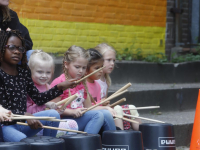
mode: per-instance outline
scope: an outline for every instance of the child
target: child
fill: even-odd
[[[26,108],[27,94],[31,97],[34,102],[39,105],[42,105],[52,99],[62,94],[64,89],[65,90],[71,86],[75,85],[73,81],[69,81],[69,80],[59,84],[48,91],[43,93],[39,93],[33,82],[31,78],[31,73],[27,66],[26,56],[25,51],[25,45],[24,40],[21,36],[19,32],[13,30],[11,31],[0,31],[0,91],[0,105],[6,109],[10,110],[13,114],[28,115],[32,115],[26,112]],[[17,142],[24,138],[29,137],[34,135],[41,130],[42,124],[57,127],[58,127],[59,123],[55,122],[42,120],[41,122],[37,120],[27,120],[28,126],[17,125],[16,121],[8,122],[3,122],[3,129],[2,127],[3,137],[5,142]],[[60,117],[58,112],[54,110],[50,110],[46,111],[42,111],[34,114],[34,116],[46,116],[55,117],[59,119]],[[49,136],[56,136],[56,130],[44,129],[44,135]],[[21,61],[21,65],[17,64]]]
[[[100,84],[101,88],[101,98],[106,98],[108,93],[108,88],[111,84],[111,80],[109,74],[113,71],[115,63],[116,57],[116,52],[114,48],[109,45],[105,43],[103,43],[98,45],[94,48],[97,50],[103,55],[104,61],[104,66],[107,66],[103,69],[103,73],[100,79],[96,81]],[[120,127],[122,130],[125,129],[127,130],[130,129],[131,125],[134,130],[138,130],[139,129],[139,125],[134,123],[132,123],[125,121],[121,122],[123,121],[120,119],[116,119],[115,122],[116,126]],[[135,111],[124,111],[124,113],[130,114],[132,115],[139,116],[137,110]],[[135,106],[133,105],[124,105],[123,108],[132,108]],[[122,108],[118,106],[114,107],[114,111],[115,109],[117,113],[119,112],[121,112],[117,110]],[[139,119],[133,119],[138,122],[141,123],[141,120]],[[108,105],[109,103],[110,102],[106,103],[103,105]],[[121,116],[124,114],[119,114],[117,115]]]
[[[79,129],[79,130],[84,131],[88,133],[95,134],[97,134],[102,126],[103,126],[104,130],[115,130],[115,128],[108,122],[111,120],[104,120],[104,116],[103,115],[100,111],[92,110],[86,112],[86,113],[82,114],[82,111],[91,106],[91,101],[89,98],[87,88],[85,81],[83,81],[74,88],[68,89],[70,90],[65,90],[63,95],[62,95],[53,101],[57,101],[56,102],[66,98],[70,95],[74,95],[76,93],[80,96],[69,105],[67,107],[62,115],[63,118],[68,119],[72,119],[74,116],[74,120],[78,123]],[[85,74],[88,62],[88,60],[90,57],[89,53],[87,51],[80,47],[75,46],[71,46],[66,52],[64,56],[63,64],[63,68],[64,74],[61,74],[61,76],[57,78],[52,82],[51,86],[53,86],[67,79],[75,79],[77,80],[83,77]],[[111,114],[110,117],[112,117]]]
[[[53,59],[50,55],[46,53],[41,50],[35,50],[31,55],[28,65],[30,67],[31,71],[32,79],[35,85],[40,92],[44,92],[50,89],[50,85],[48,83],[51,79],[53,75],[54,71],[54,63]],[[31,113],[31,114],[39,112],[45,110],[46,107],[54,109],[56,109],[56,106],[53,105],[56,103],[50,102],[49,102],[44,105],[39,106],[34,103],[28,95],[27,100],[27,112]],[[73,120],[67,120],[67,122],[61,122],[59,125],[60,128],[63,127],[67,129],[76,130],[78,130],[78,126],[76,122]],[[58,137],[67,133],[64,131],[58,131],[57,136]],[[42,130],[36,135],[42,135],[43,131],[42,133],[43,130]],[[72,132],[68,132],[68,134],[72,134]]]

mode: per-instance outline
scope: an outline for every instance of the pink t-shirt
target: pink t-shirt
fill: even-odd
[[[101,101],[101,88],[98,82],[96,81],[94,81],[94,83],[87,82],[87,85],[89,92],[95,101],[96,103],[100,103]],[[92,104],[94,105],[93,102]]]
[[[32,113],[30,114],[36,113],[42,111],[47,107],[44,105],[39,106],[34,103],[31,98],[27,95],[27,112]],[[40,92],[44,92],[50,89],[50,85],[48,84],[43,85],[39,85],[35,83],[34,83],[37,88]]]
[[[73,101],[72,102],[72,103],[67,106],[67,108],[71,108],[74,109],[78,108],[82,108],[84,107],[83,103],[84,101],[87,97],[87,93],[83,84],[81,82],[80,84],[75,87],[76,88],[70,89],[71,96],[72,95],[73,95],[77,93],[79,96],[78,98]],[[65,76],[66,75],[62,74],[51,83],[51,87],[53,87],[58,84],[65,81],[66,79],[65,80]],[[69,89],[68,88],[67,90],[63,91],[63,94],[59,96],[63,97],[60,99],[62,100],[69,97]]]

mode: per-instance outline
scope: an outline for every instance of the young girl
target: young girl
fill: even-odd
[[[105,43],[103,43],[98,45],[94,48],[97,50],[103,55],[104,61],[104,66],[107,66],[103,69],[103,73],[100,79],[96,81],[100,84],[101,88],[101,98],[106,98],[108,93],[108,88],[111,84],[111,80],[109,74],[113,71],[115,63],[116,57],[116,52],[114,48],[109,45]],[[125,121],[121,122],[123,121],[121,119],[117,119],[116,121],[115,119],[115,124],[123,130],[123,129],[127,130],[130,129],[131,125],[134,130],[138,130],[139,129],[139,125],[134,123],[132,123]],[[117,110],[119,109],[126,108],[134,108],[134,105],[123,105],[122,108],[118,106],[114,107],[114,110],[116,110],[116,112],[121,112]],[[124,111],[124,113],[130,114],[132,115],[139,116],[139,115],[136,109],[135,111]],[[133,119],[138,122],[141,123],[141,120],[139,119]],[[108,105],[109,103],[110,102],[106,103],[103,105]],[[117,114],[121,116],[123,114]]]
[[[88,93],[87,88],[85,81],[83,81],[74,88],[68,89],[70,90],[65,90],[63,95],[62,95],[55,100],[56,102],[66,98],[70,95],[74,95],[76,93],[80,96],[69,105],[67,107],[62,115],[63,118],[68,119],[72,119],[74,116],[74,120],[78,123],[79,129],[79,130],[84,131],[88,133],[95,134],[97,134],[102,126],[103,126],[104,130],[115,130],[115,126],[112,126],[112,123],[110,123],[110,120],[104,120],[106,119],[100,111],[92,110],[86,112],[86,113],[82,114],[82,111],[91,106],[91,101],[87,93]],[[80,47],[75,46],[71,46],[66,52],[64,56],[63,64],[63,68],[64,74],[57,78],[52,82],[51,86],[53,86],[68,79],[75,79],[77,80],[83,77],[85,74],[88,62],[88,61],[90,57],[89,53],[87,51]],[[111,114],[110,117],[112,117]]]
[[[57,85],[48,91],[43,93],[39,93],[33,82],[31,78],[31,73],[27,66],[26,56],[25,51],[25,44],[23,39],[18,31],[0,31],[0,91],[0,105],[6,109],[10,110],[13,114],[28,115],[32,115],[26,112],[26,108],[27,94],[29,95],[36,104],[41,105],[58,96],[62,94],[64,89],[65,90],[70,87],[75,85],[73,81],[66,81]],[[21,140],[21,139],[35,135],[36,133],[40,131],[43,124],[49,126],[58,127],[59,123],[55,122],[49,121],[27,120],[28,126],[17,125],[16,121],[8,122],[3,122],[4,125],[2,129],[4,141],[9,142],[16,142]],[[55,117],[59,119],[60,117],[58,112],[54,110],[50,110],[46,111],[42,111],[34,114],[34,116],[48,116]],[[56,130],[44,129],[44,135],[49,136],[56,136]],[[21,61],[21,65],[17,64]]]
[[[50,89],[50,85],[48,83],[51,79],[53,75],[54,71],[54,61],[52,57],[48,54],[44,52],[41,50],[35,50],[31,55],[28,65],[30,67],[32,76],[32,79],[35,85],[40,92],[44,92]],[[39,106],[34,103],[28,95],[27,100],[27,112],[31,113],[31,114],[39,112],[45,110],[46,107],[49,108],[55,109],[56,107],[51,105],[53,105],[56,103],[50,102],[49,102],[44,105]],[[59,125],[60,128],[64,128],[74,130],[78,130],[78,126],[75,120],[67,120],[67,122],[61,122]],[[58,131],[57,137],[67,133],[64,131]],[[42,130],[36,135],[42,135]],[[72,132],[68,132],[67,134],[72,134]]]

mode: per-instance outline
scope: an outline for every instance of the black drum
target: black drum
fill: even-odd
[[[0,150],[31,150],[30,145],[24,142],[0,142]]]
[[[172,124],[168,124],[152,123],[144,123],[139,126],[139,130],[142,132],[143,138],[144,149],[146,150],[147,149],[166,150],[176,150],[175,141],[174,129]]]
[[[124,130],[119,130],[115,131],[105,131],[103,132],[102,143],[103,150],[111,150],[115,149],[124,150],[144,150],[143,145],[142,139],[142,135],[140,131]]]
[[[32,150],[64,150],[65,148],[65,143],[63,139],[60,139],[48,136],[36,136],[38,137],[33,137],[22,139],[21,142],[24,142],[30,145],[31,149]]]
[[[101,135],[95,134],[74,134],[70,135],[66,135],[59,137],[65,140],[65,147],[66,149],[64,150],[93,150],[102,149],[101,141],[100,136]]]
[[[0,142],[1,142],[5,141],[3,139],[3,135],[1,123],[0,124]]]

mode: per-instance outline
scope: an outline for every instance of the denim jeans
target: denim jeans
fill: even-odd
[[[116,128],[114,120],[111,114],[108,110],[103,109],[101,110],[97,110],[99,111],[103,114],[104,118],[104,122],[102,127],[103,129],[103,131],[110,130],[116,130]]]
[[[98,134],[99,130],[100,130],[104,123],[104,118],[103,114],[99,111],[94,110],[90,110],[83,114],[84,115],[78,118],[74,118],[70,116],[62,116],[62,119],[72,119],[76,121],[78,125],[80,131],[84,131],[90,134]]]
[[[3,137],[4,141],[7,142],[18,142],[22,139],[24,138],[33,136],[39,132],[43,128],[36,129],[32,129],[28,126],[26,126],[15,124],[16,125],[12,125],[4,126],[2,127]],[[49,110],[43,111],[33,114],[35,116],[40,116],[57,117],[55,118],[60,119],[60,117],[59,113],[55,110],[51,110],[53,109]],[[57,127],[59,126],[59,122],[55,122],[51,121],[40,120],[40,121],[44,126],[48,126]],[[49,136],[56,137],[57,131],[57,130],[44,129],[43,135],[45,136]]]

